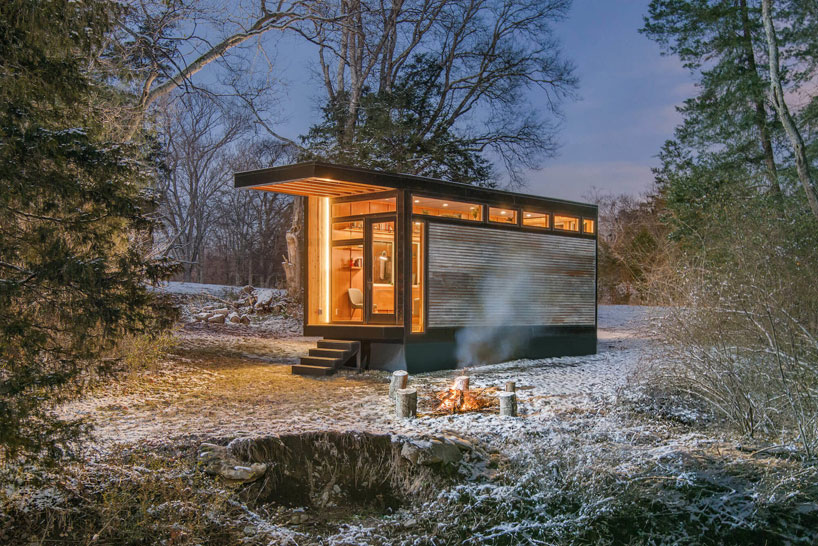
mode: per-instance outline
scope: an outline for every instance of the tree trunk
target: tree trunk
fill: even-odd
[[[758,130],[766,167],[766,176],[770,185],[770,192],[774,195],[780,195],[781,191],[777,176],[777,170],[767,122],[767,109],[764,103],[764,97],[753,91],[752,98],[755,108],[755,123]],[[748,69],[754,77],[758,77],[758,73],[752,41],[749,16],[746,0],[740,0],[744,45],[747,58]]]
[[[292,217],[290,229],[286,232],[287,254],[285,260],[282,264],[284,270],[288,292],[291,298],[300,301],[302,293],[302,284],[301,265],[302,261],[301,252],[301,246],[300,242],[303,235],[304,219],[304,197],[294,197],[292,205]]]
[[[401,389],[407,388],[408,374],[405,370],[398,370],[393,373],[392,378],[389,389],[389,396],[390,400],[394,401],[396,396],[396,392]]]
[[[516,392],[506,392],[502,392],[498,395],[500,407],[500,415],[504,417],[517,417],[517,407]]]
[[[786,103],[779,71],[779,52],[772,17],[772,0],[762,0],[762,15],[769,51],[770,80],[772,99],[788,138],[794,150],[796,161],[796,166],[799,179],[806,193],[809,204],[814,216],[818,219],[818,197],[810,171],[810,165],[807,159],[804,142]]]
[[[413,418],[417,416],[417,390],[413,388],[411,389],[400,389],[396,391],[396,416],[400,418]]]

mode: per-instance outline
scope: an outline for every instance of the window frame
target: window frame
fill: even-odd
[[[489,224],[512,226],[519,226],[521,217],[520,208],[511,206],[505,206],[488,204],[486,207],[486,219]],[[491,218],[491,209],[496,209],[502,211],[511,211],[513,214],[514,222],[505,222],[493,220]]]
[[[552,219],[553,215],[552,211],[539,210],[535,210],[522,208],[521,211],[520,225],[524,228],[528,229],[532,229],[540,231],[553,231],[553,223]],[[525,224],[525,213],[545,215],[547,227]]]
[[[435,218],[447,221],[463,222],[470,225],[487,223],[487,204],[479,201],[474,201],[462,200],[458,198],[449,198],[420,193],[409,192],[410,208],[413,216],[418,216],[422,218]],[[415,205],[414,201],[416,198],[431,199],[438,201],[446,201],[470,206],[474,205],[480,209],[480,219],[457,218],[439,215],[425,214],[421,212],[415,212]]]
[[[583,218],[581,215],[576,215],[565,213],[560,213],[555,212],[551,213],[552,219],[553,230],[557,232],[564,233],[570,233],[582,235],[581,227],[581,223]],[[557,221],[556,219],[558,216],[572,219],[577,222],[577,229],[574,230],[570,229],[560,228],[556,226]]]

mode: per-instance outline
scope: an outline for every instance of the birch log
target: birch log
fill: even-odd
[[[389,389],[389,396],[390,400],[395,401],[396,393],[397,390],[406,388],[408,379],[408,373],[403,370],[398,370],[393,373]]]
[[[516,383],[513,381],[507,381],[505,384],[505,392],[516,392]]]
[[[469,376],[459,376],[455,378],[454,388],[464,392],[469,390]]]
[[[807,156],[805,144],[801,133],[790,111],[786,101],[781,79],[779,61],[779,50],[772,15],[772,0],[762,0],[762,19],[768,46],[769,74],[771,90],[770,89],[771,100],[779,116],[780,121],[793,148],[796,164],[796,172],[805,191],[809,205],[814,216],[818,219],[818,195],[812,175],[810,162]]]
[[[500,411],[500,415],[504,417],[515,417],[517,414],[516,392],[499,392]]]
[[[396,416],[400,418],[411,418],[417,416],[417,393],[416,389],[400,389],[396,391]]]

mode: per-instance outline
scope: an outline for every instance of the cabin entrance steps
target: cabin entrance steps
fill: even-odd
[[[309,349],[308,356],[300,357],[300,363],[292,366],[291,373],[298,375],[325,376],[334,374],[338,369],[343,367],[361,370],[361,343],[357,341],[322,339],[317,342],[317,347]]]

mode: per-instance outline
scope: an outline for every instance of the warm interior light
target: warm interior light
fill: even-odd
[[[446,207],[448,206],[448,203],[442,203],[444,204],[441,206]]]
[[[531,217],[531,216],[530,212],[529,214],[526,214],[526,217]]]
[[[324,286],[322,313],[323,323],[330,323],[330,227],[330,198],[326,197],[322,199],[323,211],[323,237],[324,241],[323,250],[323,257],[321,267]]]
[[[415,199],[414,202],[415,203],[419,203],[420,201],[419,199]]]
[[[506,211],[502,210],[504,211],[501,211],[501,215],[506,215]]]

